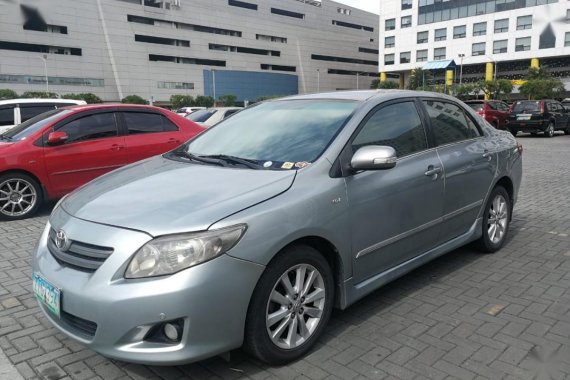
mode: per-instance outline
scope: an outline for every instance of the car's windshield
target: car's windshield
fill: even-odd
[[[471,107],[471,108],[477,112],[482,111],[484,107],[484,103],[467,103],[467,105]]]
[[[57,119],[71,112],[70,110],[60,109],[56,109],[41,114],[22,123],[2,134],[3,137],[12,141],[17,141],[24,140],[36,132]]]
[[[200,157],[222,155],[231,156],[256,161],[268,168],[276,168],[291,169],[296,162],[299,168],[317,159],[330,143],[358,105],[356,101],[322,100],[291,100],[264,103],[237,113],[185,145],[186,152]]]
[[[199,110],[190,114],[190,115],[185,116],[190,120],[191,120],[195,122],[204,122],[208,120],[215,112],[216,114],[216,110],[208,109],[205,110]]]
[[[515,113],[526,112],[539,112],[540,109],[538,101],[518,101],[520,102],[516,102],[513,108],[513,112]]]

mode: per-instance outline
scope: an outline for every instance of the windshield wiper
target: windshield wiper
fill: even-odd
[[[264,167],[253,160],[247,159],[242,158],[234,156],[221,154],[211,155],[199,156],[197,157],[202,158],[222,160],[229,163],[240,164],[252,169],[263,169]]]
[[[183,150],[177,150],[170,153],[176,156],[186,158],[194,161],[222,166],[227,166],[223,161],[218,159],[205,157],[206,156],[197,156]]]

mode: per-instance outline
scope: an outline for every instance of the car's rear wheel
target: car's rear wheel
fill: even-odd
[[[545,131],[544,132],[545,137],[553,138],[555,130],[553,122],[550,122],[547,127]]]
[[[507,236],[512,212],[512,204],[508,192],[501,186],[496,186],[493,190],[485,207],[483,218],[482,235],[477,243],[479,247],[483,252],[492,253],[496,252],[503,246]]]
[[[271,262],[259,280],[249,305],[245,334],[245,348],[258,359],[273,365],[283,364],[299,358],[309,351],[318,339],[329,320],[333,305],[334,295],[334,282],[329,264],[319,252],[309,246],[299,245],[286,249]]]
[[[37,182],[31,177],[24,174],[15,173],[0,176],[0,219],[7,220],[17,220],[26,218],[34,214],[42,203],[42,193],[41,188]]]

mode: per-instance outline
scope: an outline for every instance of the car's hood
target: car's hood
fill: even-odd
[[[204,230],[217,221],[244,209],[273,197],[289,189],[295,177],[295,171],[252,170],[195,164],[174,161],[158,156],[120,169],[97,179],[65,198],[61,205],[66,212],[78,218],[99,223],[143,231],[155,236],[176,233]]]

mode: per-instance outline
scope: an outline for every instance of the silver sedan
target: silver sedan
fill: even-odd
[[[107,356],[126,361],[153,364],[181,364],[202,359],[243,346],[256,357],[271,364],[285,363],[305,355],[324,332],[333,308],[344,309],[367,294],[428,261],[473,241],[485,252],[495,252],[504,246],[522,175],[522,148],[509,133],[492,128],[468,107],[452,97],[424,92],[396,91],[361,91],[297,96],[259,104],[238,113],[171,152],[117,170],[94,181],[63,199],[54,209],[33,257],[33,290],[46,317],[65,334]]]

